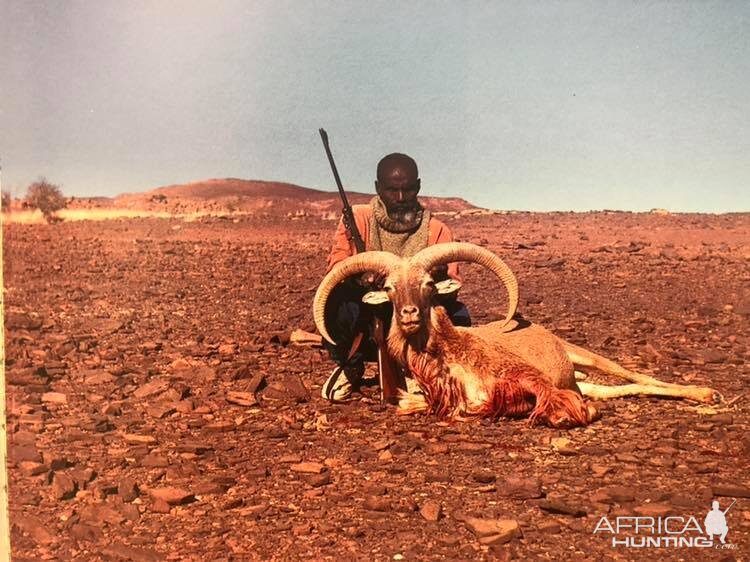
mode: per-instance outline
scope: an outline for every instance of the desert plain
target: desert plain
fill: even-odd
[[[603,418],[585,428],[561,430],[529,425],[525,419],[446,421],[427,416],[400,416],[380,402],[376,385],[365,386],[352,402],[334,405],[320,398],[320,387],[333,366],[320,346],[291,337],[294,330],[314,331],[310,302],[324,271],[336,217],[302,213],[236,212],[192,218],[129,218],[4,225],[4,263],[8,468],[13,560],[147,561],[334,560],[742,560],[750,553],[750,267],[750,216],[653,213],[503,213],[446,211],[440,216],[460,240],[481,244],[504,258],[519,278],[522,314],[566,339],[666,381],[712,386],[724,399],[712,405],[656,398],[624,398],[598,403]],[[665,548],[646,550],[612,544],[612,534],[593,532],[602,517],[695,517],[701,525],[715,498],[727,509],[728,548]],[[464,265],[462,297],[477,325],[503,316],[505,300],[501,287],[483,270]],[[616,384],[591,372],[589,379]]]

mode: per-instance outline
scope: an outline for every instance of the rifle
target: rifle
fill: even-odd
[[[373,319],[372,333],[378,347],[378,363],[379,379],[381,390],[381,402],[396,403],[399,388],[405,389],[405,384],[400,370],[393,362],[385,351],[386,337],[384,323],[376,314]],[[342,185],[329,145],[327,132],[321,127],[319,131],[337,186],[343,204],[342,219],[350,240],[354,243],[357,253],[365,252],[365,244],[357,228],[352,209],[349,203]],[[350,357],[359,345],[362,338],[358,336],[355,340],[349,355]]]
[[[343,204],[342,217],[343,222],[350,239],[354,242],[357,253],[361,253],[365,251],[365,244],[357,228],[353,213],[352,207],[349,203],[337,170],[329,145],[327,132],[321,127],[319,131],[337,186]]]

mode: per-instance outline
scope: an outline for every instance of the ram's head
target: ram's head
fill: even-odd
[[[408,258],[402,258],[390,253],[377,251],[367,252],[350,257],[340,262],[324,277],[314,297],[313,310],[316,327],[326,340],[333,343],[325,325],[325,308],[329,296],[336,285],[349,277],[368,272],[377,272],[385,277],[383,290],[368,295],[367,302],[373,304],[389,301],[393,304],[393,314],[392,329],[398,328],[406,338],[427,330],[430,317],[430,308],[438,291],[435,281],[430,273],[436,267],[454,262],[472,262],[486,267],[501,280],[508,293],[508,310],[503,324],[509,323],[516,311],[518,300],[518,286],[514,274],[500,258],[482,247],[466,243],[453,242],[431,246]]]

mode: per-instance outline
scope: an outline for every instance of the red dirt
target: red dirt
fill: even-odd
[[[354,403],[332,406],[317,394],[332,365],[320,349],[288,344],[292,328],[312,329],[311,299],[323,272],[334,222],[306,216],[294,221],[279,216],[200,219],[195,222],[153,219],[5,226],[5,260],[9,462],[13,560],[330,560],[623,559],[738,559],[750,549],[750,418],[749,413],[750,215],[665,215],[618,213],[517,214],[443,217],[462,240],[483,244],[506,259],[520,280],[522,313],[569,340],[668,381],[710,385],[734,402],[709,409],[670,399],[619,399],[600,404],[603,418],[587,428],[561,431],[517,421],[446,423],[427,417],[399,417],[376,401],[376,388],[366,388]],[[611,535],[592,534],[602,516],[669,514],[703,520],[717,494],[723,509],[738,498],[727,519],[733,550],[670,548],[641,551],[611,544]],[[463,295],[477,324],[500,317],[504,311],[500,287],[483,271],[466,266]]]

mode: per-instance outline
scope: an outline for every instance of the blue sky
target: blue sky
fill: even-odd
[[[4,189],[20,194],[40,174],[61,185],[68,196],[109,195],[216,177],[277,180],[323,189],[335,188],[316,129],[326,127],[344,184],[357,191],[371,191],[376,162],[387,152],[400,151],[414,156],[420,167],[424,194],[462,197],[489,208],[529,210],[652,209],[711,212],[750,211],[750,8],[749,2],[654,2],[277,2],[38,2],[6,1],[0,4],[0,147]]]

